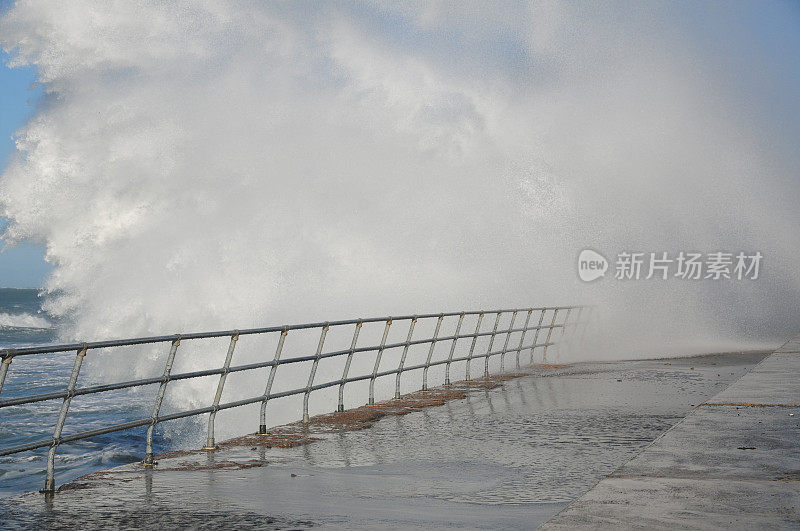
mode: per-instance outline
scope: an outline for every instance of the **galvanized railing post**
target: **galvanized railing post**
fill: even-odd
[[[309,398],[315,375],[319,361],[326,335],[329,329],[329,324],[326,322],[323,326],[316,353],[309,376],[308,383],[304,394],[303,403],[303,418],[302,420],[305,425],[310,421],[309,413]]]
[[[392,318],[390,317],[386,323],[380,345],[377,353],[372,376],[370,379],[369,388],[369,397],[368,402],[370,405],[374,404],[374,386],[382,356],[385,346],[390,327],[392,323]]]
[[[345,385],[356,346],[359,334],[363,324],[363,319],[360,319],[356,324],[355,329],[345,364],[342,377],[342,381],[339,386],[338,399],[338,405],[337,409],[340,413],[344,411],[344,389]]]
[[[537,325],[533,343],[531,347],[530,354],[530,364],[533,365],[534,361],[534,352],[536,347],[538,343],[538,339],[541,329],[542,324],[547,308],[542,308],[539,320]]]
[[[42,492],[46,494],[52,494],[55,492],[54,471],[54,462],[56,450],[61,441],[61,435],[78,378],[80,369],[87,350],[86,345],[82,349],[78,350],[68,385],[67,392],[62,404],[54,431],[53,440],[48,453],[48,457],[45,486]]]
[[[489,345],[485,359],[485,363],[484,378],[488,378],[490,373],[489,372],[489,361],[491,352],[496,335],[497,330],[501,316],[502,316],[502,312],[498,312],[496,318],[493,329],[490,339]]]
[[[222,370],[223,371],[220,375],[216,392],[212,406],[213,408],[209,416],[207,443],[203,450],[212,450],[216,449],[214,433],[214,429],[215,419],[221,397],[230,366],[234,350],[239,337],[238,331],[236,331],[231,338]]]
[[[260,412],[259,435],[267,435],[266,426],[266,411],[267,403],[269,399],[276,372],[282,351],[283,346],[288,332],[285,327],[281,332],[271,368],[260,408]]]
[[[573,324],[574,330],[570,335],[568,339],[568,344],[576,344],[578,334],[580,333],[582,321],[582,313],[583,307],[578,307],[576,313],[575,317],[575,321]]]
[[[576,323],[579,326],[581,324],[582,320],[582,315],[584,308],[583,306],[577,308]]]
[[[503,373],[504,371],[504,358],[506,354],[509,342],[517,315],[517,309],[512,314],[511,322],[509,326],[509,330],[506,336],[503,348],[501,354],[501,359],[500,372]]]
[[[422,390],[425,391],[428,389],[427,380],[428,382],[428,372],[440,329],[444,316],[443,314],[440,314],[439,318],[438,318],[433,338],[432,339],[427,357],[426,363],[423,369],[423,375]]]
[[[579,324],[577,332],[576,330],[576,342],[581,346],[584,342],[585,338],[589,325],[591,321],[592,313],[592,307],[587,307],[585,317],[583,314],[584,307],[580,307],[578,318]]]
[[[3,357],[0,366],[0,394],[3,388],[6,377],[11,363],[13,358],[10,356],[6,357]]]
[[[143,464],[146,466],[153,466],[156,464],[154,460],[153,441],[155,425],[157,424],[158,417],[165,393],[166,387],[169,380],[176,352],[181,340],[179,335],[172,343],[166,362],[162,378],[156,398],[150,424],[147,431],[146,440],[146,455]]]
[[[396,376],[395,399],[400,399],[400,387],[401,375],[403,371],[404,366],[407,354],[410,344],[415,325],[418,317],[414,316],[411,321],[408,332],[407,337],[401,357],[398,369]]]
[[[565,344],[565,336],[566,330],[572,309],[573,308],[568,308],[566,313],[565,318],[562,324],[561,333],[559,337],[559,342],[557,346],[557,354],[561,353]]]
[[[521,353],[523,346],[524,339],[527,332],[529,323],[533,310],[534,309],[528,309],[526,319],[523,328],[518,346],[516,350],[516,369],[519,370],[520,368],[520,359]]]
[[[555,307],[551,323],[549,327],[543,350],[543,356],[542,358],[543,364],[546,360],[546,356],[548,348],[550,344],[551,335],[556,322],[557,316],[559,309]]]
[[[484,316],[484,312],[480,312],[477,321],[475,330],[466,362],[465,377],[466,382],[471,380],[470,369],[471,361],[473,356],[481,326],[482,320]]]
[[[460,315],[450,350],[447,363],[445,369],[445,385],[450,385],[450,369],[456,345],[461,328],[464,318],[465,314],[462,312]]]

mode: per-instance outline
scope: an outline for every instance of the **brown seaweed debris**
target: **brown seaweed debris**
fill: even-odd
[[[252,460],[241,462],[225,460],[218,462],[211,462],[204,464],[197,462],[178,462],[175,466],[165,467],[159,467],[158,471],[191,471],[214,470],[239,470],[260,467],[266,464],[262,461]]]
[[[530,375],[530,372],[515,372],[456,382],[452,384],[406,394],[396,398],[343,411],[317,415],[310,418],[308,424],[299,422],[273,427],[267,434],[251,434],[238,437],[219,443],[217,448],[251,447],[290,448],[309,444],[322,439],[326,434],[361,430],[371,427],[381,418],[392,415],[403,415],[429,407],[440,406],[450,400],[464,399],[470,391],[491,389],[500,386],[504,381]],[[225,460],[216,463],[202,464],[198,462],[183,461],[171,466],[158,466],[152,470],[171,471],[222,470],[233,470],[262,466],[265,462],[253,460],[241,462]],[[109,472],[95,472],[62,487],[66,489],[90,488],[91,484],[81,483],[81,480],[94,480],[119,479]],[[203,450],[177,450],[156,455],[157,460],[200,455]],[[534,364],[525,369],[562,369],[569,366],[553,364]]]
[[[306,431],[299,422],[288,425],[274,428],[266,434],[249,434],[235,438],[219,443],[218,448],[222,448],[246,446],[260,446],[270,448],[291,448],[311,443],[321,439],[320,438],[311,436],[307,433],[302,433]]]
[[[107,470],[103,471],[99,471],[82,476],[68,483],[61,485],[56,492],[61,492],[73,490],[82,490],[94,488],[101,482],[118,482],[127,483],[141,478],[141,475],[132,476],[119,474],[112,470]]]
[[[154,459],[167,459],[177,457],[181,457],[191,455],[195,453],[195,450],[176,450],[157,454]]]
[[[406,394],[397,398],[358,407],[340,412],[321,414],[310,418],[308,423],[297,422],[273,428],[266,435],[253,434],[240,437],[221,443],[219,447],[248,446],[259,446],[289,448],[311,443],[330,433],[362,430],[370,427],[383,417],[394,415],[404,415],[428,407],[439,406],[450,400],[462,399],[466,397],[468,392],[475,389],[489,389],[497,387],[507,380],[529,375],[529,373],[519,372],[501,374],[478,379],[461,381],[453,384]],[[563,368],[567,365],[539,365],[534,368]]]

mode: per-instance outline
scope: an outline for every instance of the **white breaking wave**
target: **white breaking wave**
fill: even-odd
[[[379,315],[548,304],[599,303],[608,320],[584,357],[594,358],[603,339],[610,357],[646,356],[745,338],[774,339],[789,332],[800,296],[800,223],[797,139],[776,125],[793,123],[797,91],[788,85],[764,98],[747,90],[800,78],[787,73],[763,86],[760,60],[750,46],[720,58],[707,45],[714,30],[722,40],[738,34],[727,27],[748,20],[745,8],[559,2],[414,4],[221,2],[65,2],[17,1],[0,19],[0,38],[16,64],[34,64],[48,98],[17,136],[17,153],[0,179],[0,214],[11,219],[6,241],[43,240],[55,269],[47,282],[47,312],[64,322],[64,339],[89,340]],[[578,280],[576,258],[584,247],[612,255],[622,251],[761,251],[765,257],[762,277],[756,282]],[[152,362],[133,355],[94,359],[105,373],[125,379],[157,370]],[[209,349],[198,343],[182,345],[176,364],[218,363],[225,344]],[[263,344],[237,346],[238,361],[263,357]],[[730,57],[752,61],[758,68],[739,67]],[[186,390],[188,403],[208,395]],[[761,63],[786,56],[788,45]],[[165,355],[154,346],[149,356]]]
[[[0,313],[0,328],[27,328],[48,329],[53,327],[53,324],[47,319],[43,317],[26,313],[17,314],[5,313]]]

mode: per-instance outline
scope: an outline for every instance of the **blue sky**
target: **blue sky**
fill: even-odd
[[[14,150],[13,134],[31,117],[42,95],[41,87],[35,86],[36,72],[33,67],[9,69],[6,65],[9,59],[7,54],[0,52],[0,130],[0,167],[4,168]],[[44,261],[44,246],[26,242],[3,250],[0,254],[0,287],[40,287],[52,267]],[[0,218],[0,232],[5,229],[8,221],[4,218]]]

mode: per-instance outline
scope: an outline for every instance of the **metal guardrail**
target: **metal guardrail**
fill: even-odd
[[[259,434],[267,434],[266,409],[269,400],[303,394],[303,422],[309,423],[309,396],[313,391],[338,386],[338,411],[344,411],[344,388],[347,383],[369,380],[369,403],[374,404],[375,379],[395,374],[395,398],[399,398],[401,374],[422,369],[422,390],[428,390],[428,372],[431,367],[445,365],[445,385],[450,385],[450,369],[453,362],[466,362],[465,379],[469,381],[472,361],[484,358],[484,377],[489,377],[489,358],[500,354],[501,363],[500,372],[504,371],[506,354],[516,353],[516,367],[520,369],[520,355],[529,349],[532,364],[535,348],[542,348],[542,359],[546,359],[547,349],[556,343],[552,331],[560,329],[559,339],[563,337],[567,326],[582,324],[580,316],[586,306],[563,306],[500,310],[459,312],[391,317],[380,317],[246,329],[55,345],[38,346],[0,350],[0,389],[1,393],[13,359],[22,356],[69,352],[77,352],[66,390],[0,400],[0,409],[58,399],[63,399],[52,437],[0,449],[0,456],[9,455],[49,447],[44,494],[55,493],[54,460],[59,445],[121,431],[147,426],[145,466],[155,466],[153,438],[156,425],[164,422],[209,413],[206,449],[215,449],[214,424],[217,412],[260,402]],[[63,436],[62,432],[73,397],[159,384],[151,416],[144,418]],[[162,376],[86,387],[76,387],[83,360],[88,352],[97,349],[161,343],[170,345]],[[160,413],[168,382],[220,375],[211,405],[164,415]],[[225,360],[221,368],[172,374],[173,365],[181,341],[230,337]],[[220,402],[228,374],[260,369],[270,367],[264,393],[244,399],[224,403]],[[273,359],[237,366],[231,365],[237,342],[242,335],[280,334]],[[290,331],[320,329],[318,345],[314,354],[283,359],[281,355],[286,337]],[[278,366],[309,362],[313,362],[305,387],[278,392],[271,392]],[[342,378],[321,383],[314,383],[319,360],[346,355]],[[324,352],[324,343],[330,328],[354,325],[349,349]],[[362,326],[368,323],[384,323],[382,338],[378,345],[358,347],[357,342]],[[373,371],[356,377],[349,374],[354,354],[377,351]],[[410,346],[430,344],[425,363],[405,366]],[[380,364],[385,350],[403,348],[398,368],[380,371]],[[406,340],[398,343],[387,343],[390,327],[400,321],[409,321]],[[420,320],[436,320],[434,336],[423,339],[412,339],[415,327]],[[446,317],[458,317],[455,333],[449,336],[439,336],[442,323]],[[434,361],[433,356],[436,343],[451,341],[448,358]],[[454,357],[457,342],[463,339],[472,340],[467,356]],[[465,316],[477,316],[477,323],[472,333],[460,333]],[[488,349],[482,355],[474,352],[479,337],[489,337]],[[486,316],[495,316],[492,330],[480,330]],[[511,319],[507,329],[497,330],[502,316],[511,313]],[[517,347],[509,349],[509,341],[513,333],[521,333]],[[493,351],[495,339],[505,334],[503,349]],[[519,314],[525,314],[524,325],[514,328]],[[535,331],[532,343],[524,344],[526,334]],[[541,331],[546,331],[544,342],[538,343]],[[576,310],[576,320],[569,322],[572,310]],[[538,314],[538,324],[532,325],[532,317]],[[544,324],[546,313],[550,319],[549,324]],[[559,323],[559,311],[564,317]]]

